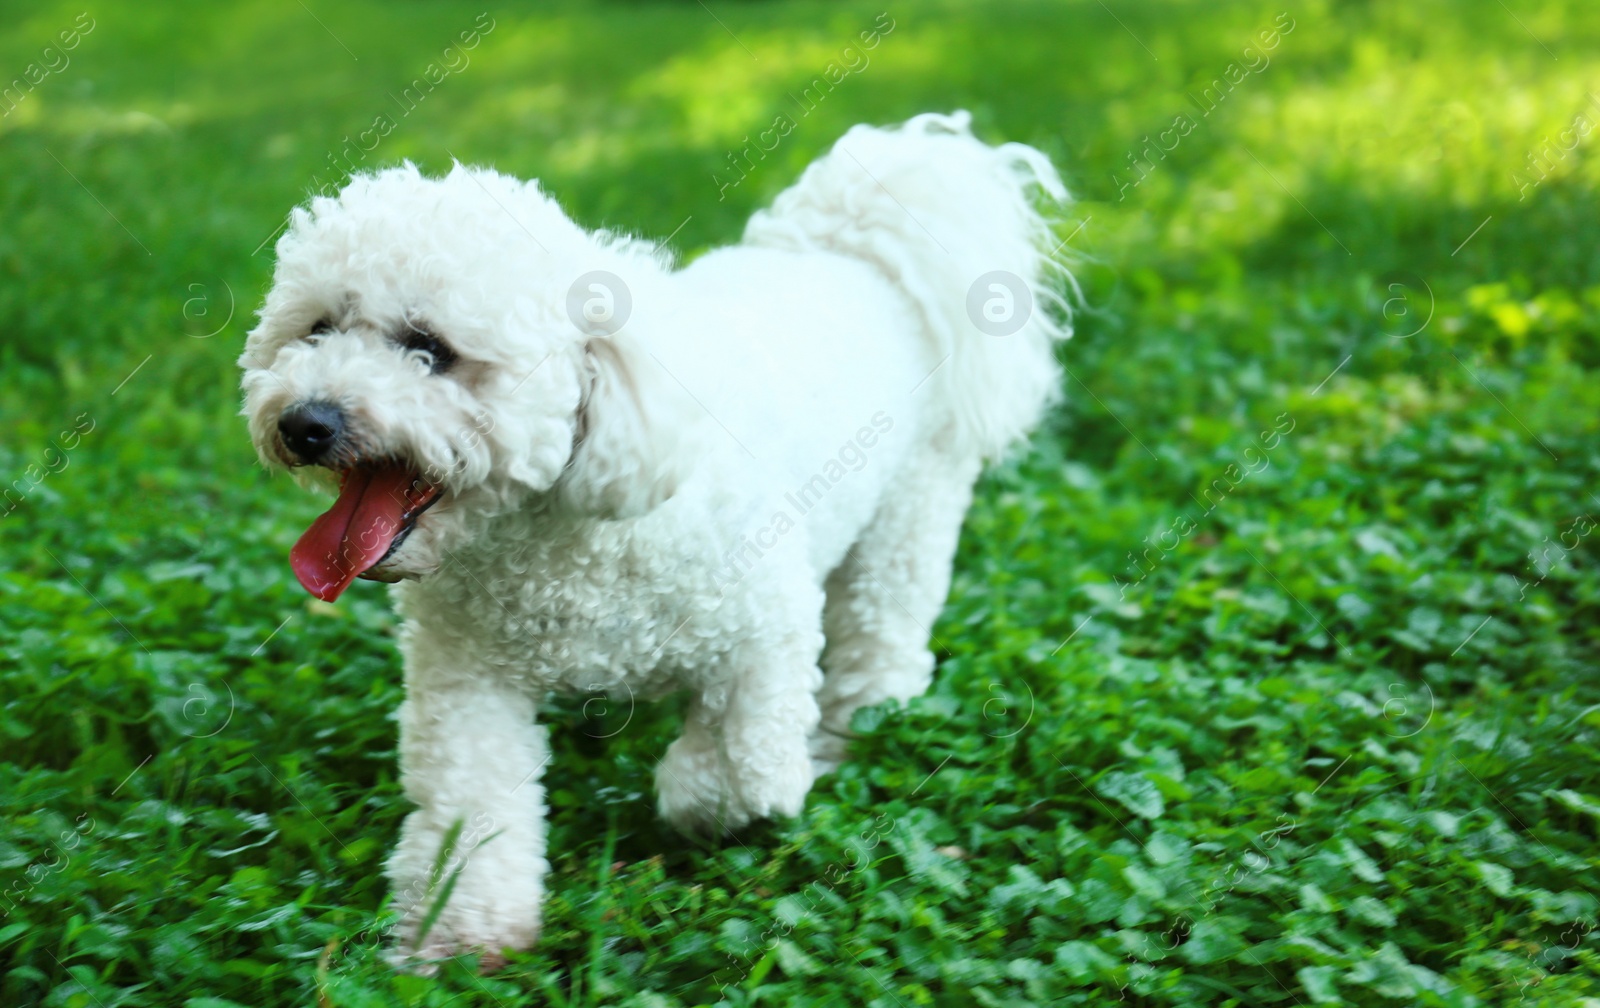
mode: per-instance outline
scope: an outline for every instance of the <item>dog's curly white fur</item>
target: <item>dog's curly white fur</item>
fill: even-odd
[[[402,777],[414,810],[388,866],[402,914],[401,955],[419,957],[525,947],[537,940],[546,857],[540,772],[550,755],[534,709],[548,690],[647,698],[683,688],[693,695],[686,725],[657,768],[659,811],[678,828],[705,833],[799,812],[815,775],[837,765],[856,708],[925,691],[933,665],[927,631],[945,599],[958,532],[980,467],[1028,431],[1059,386],[1052,343],[1068,334],[1050,226],[1034,202],[1066,195],[1046,157],[1025,145],[982,145],[963,114],[920,116],[896,128],[855,127],[749,224],[742,241],[675,270],[666,251],[647,242],[582,230],[535,184],[459,164],[443,179],[426,179],[410,164],[353,179],[337,198],[313,198],[278,243],[275,281],[240,360],[251,436],[269,466],[296,464],[278,428],[285,411],[310,400],[336,403],[350,419],[333,461],[295,469],[310,481],[377,460],[402,460],[444,490],[438,502],[367,576],[396,581],[407,697],[400,713]],[[986,336],[968,315],[968,288],[995,270],[1027,283],[1035,308],[1018,331]],[[569,316],[569,287],[592,270],[616,277],[632,311],[618,332],[597,334]],[[461,872],[447,905],[419,944],[432,871],[454,822],[479,823],[474,844],[458,843]],[[458,358],[447,372],[396,335],[417,326],[437,335]]]

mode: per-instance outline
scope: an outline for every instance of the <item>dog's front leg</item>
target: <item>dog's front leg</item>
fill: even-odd
[[[544,730],[534,724],[535,704],[525,692],[490,672],[449,671],[416,663],[408,655],[407,697],[400,711],[400,753],[403,788],[417,807],[406,819],[398,846],[388,864],[395,906],[400,914],[397,959],[427,969],[425,961],[470,951],[482,952],[485,967],[501,961],[501,949],[530,947],[538,937],[546,860],[543,791],[539,778],[549,754]]]
[[[736,830],[759,818],[798,815],[814,778],[807,740],[820,718],[814,695],[822,678],[814,660],[820,635],[799,633],[775,642],[747,642],[732,655],[730,680],[698,695],[691,704],[684,734],[670,746],[657,771],[658,807],[664,818],[685,833],[715,836]]]

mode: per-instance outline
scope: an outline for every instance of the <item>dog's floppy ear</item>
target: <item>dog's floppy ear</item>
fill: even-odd
[[[564,503],[581,512],[607,518],[630,518],[646,513],[674,494],[691,469],[695,456],[689,450],[691,428],[697,425],[699,409],[654,356],[626,334],[592,337],[584,347],[585,365],[590,375],[589,389],[579,408],[573,455],[558,487]]]

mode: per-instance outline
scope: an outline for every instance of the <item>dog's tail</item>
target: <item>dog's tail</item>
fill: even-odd
[[[1060,294],[1073,280],[1051,251],[1057,245],[1048,219],[1034,206],[1039,195],[1061,202],[1068,196],[1053,166],[1040,151],[1014,142],[993,148],[972,137],[968,112],[923,114],[895,128],[854,127],[746,227],[745,242],[758,246],[833,251],[873,263],[901,288],[919,310],[940,363],[916,394],[935,396],[948,414],[948,434],[957,453],[994,457],[1027,431],[1061,387],[1052,343],[1070,336],[1067,305]]]

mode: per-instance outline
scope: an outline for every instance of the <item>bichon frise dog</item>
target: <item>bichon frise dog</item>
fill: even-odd
[[[857,708],[921,694],[931,682],[930,628],[946,596],[959,529],[981,466],[1029,431],[1059,386],[1053,344],[1068,333],[1050,225],[1033,203],[1067,196],[1047,157],[1027,146],[981,144],[963,114],[919,116],[896,128],[855,127],[746,227],[743,240],[675,270],[669,252],[650,242],[579,228],[537,184],[458,164],[442,179],[426,179],[410,164],[354,178],[336,198],[314,197],[277,244],[275,280],[240,360],[250,434],[263,461],[337,488],[337,499],[291,549],[292,570],[311,594],[331,602],[358,577],[395,583],[407,698],[399,713],[402,785],[415,805],[388,866],[400,915],[399,955],[419,958],[527,947],[537,940],[546,856],[541,771],[550,756],[535,708],[549,691],[647,698],[688,690],[687,722],[656,768],[660,814],[682,831],[722,833],[761,817],[797,815],[816,776],[838,765]],[[419,931],[447,842],[456,885],[424,936]]]

